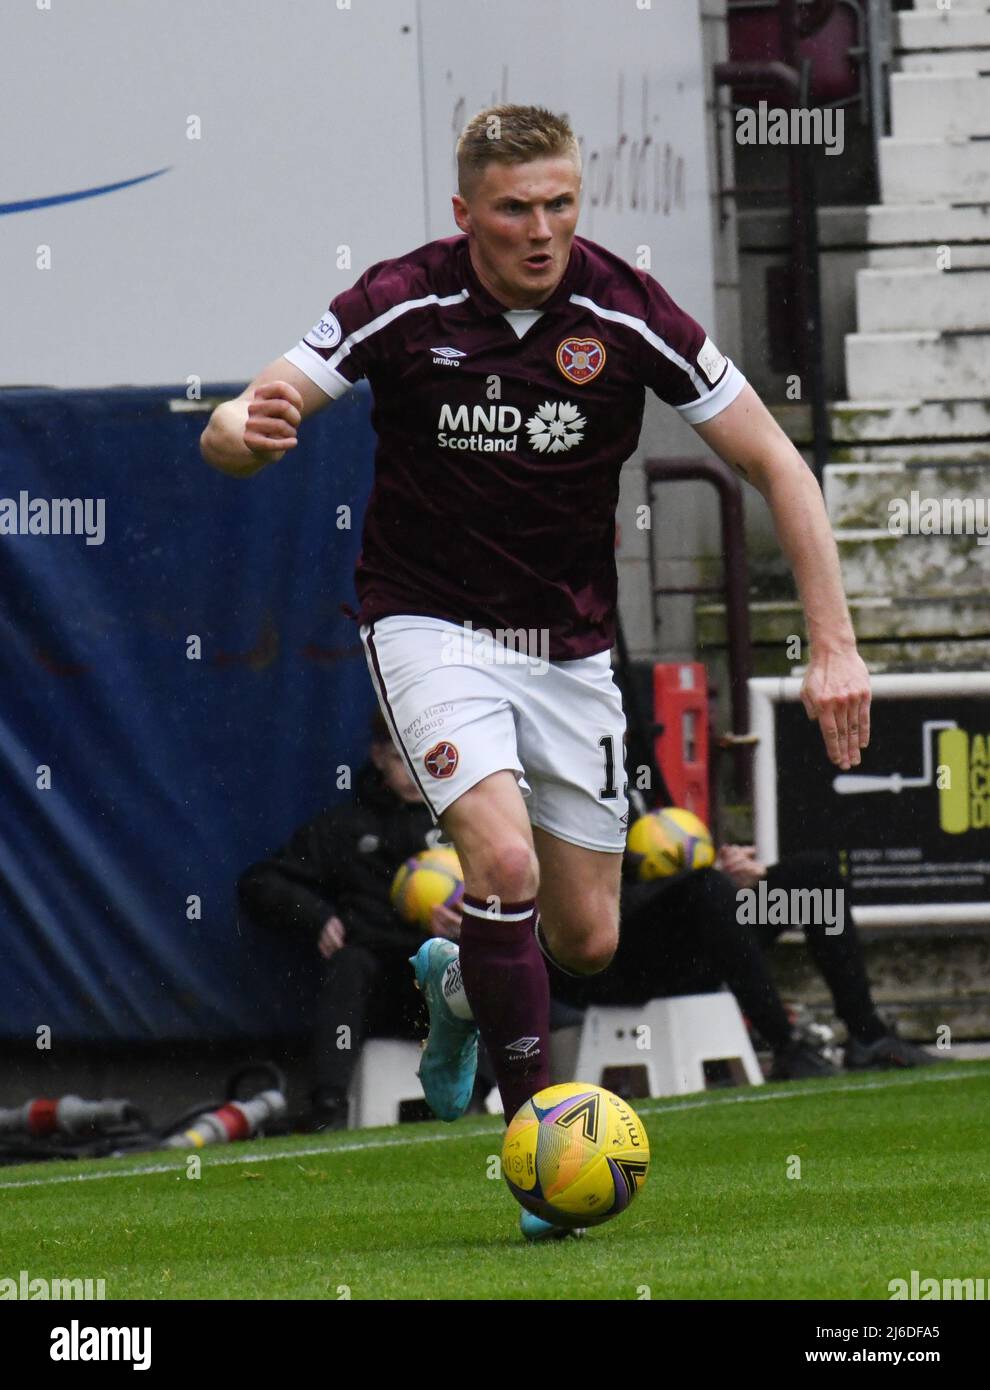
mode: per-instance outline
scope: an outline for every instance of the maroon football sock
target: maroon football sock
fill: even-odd
[[[495,1073],[507,1123],[530,1096],[549,1085],[549,987],[546,966],[533,932],[537,910],[535,900],[501,904],[499,912],[490,912],[485,900],[464,894],[460,940],[460,960],[464,988]]]

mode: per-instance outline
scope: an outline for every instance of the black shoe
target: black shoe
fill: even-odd
[[[851,1036],[845,1048],[844,1065],[847,1070],[874,1070],[901,1069],[936,1064],[941,1060],[921,1047],[900,1038],[894,1031],[869,1044],[863,1044]]]
[[[834,1076],[839,1074],[837,1069],[823,1054],[819,1047],[804,1037],[796,1036],[783,1046],[775,1050],[773,1065],[768,1079],[772,1081],[798,1080]]]
[[[345,1129],[348,1124],[349,1109],[347,1093],[338,1087],[330,1086],[316,1087],[310,1094],[310,1110],[298,1117],[294,1126],[297,1132],[308,1133]]]
[[[316,1106],[297,1118],[294,1127],[295,1132],[304,1134],[346,1129],[348,1125],[348,1104],[344,1103]]]

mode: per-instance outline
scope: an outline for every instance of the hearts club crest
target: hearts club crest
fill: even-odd
[[[424,756],[424,762],[426,769],[433,778],[442,779],[452,776],[458,764],[459,758],[458,751],[454,745],[447,741],[441,741],[430,749]]]
[[[557,348],[556,359],[558,367],[564,376],[574,384],[583,385],[594,379],[601,371],[605,363],[606,353],[604,345],[597,339],[571,337],[562,341]]]

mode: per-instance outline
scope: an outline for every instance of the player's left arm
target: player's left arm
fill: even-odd
[[[868,745],[870,730],[870,686],[868,672],[858,652],[841,579],[837,550],[818,483],[798,451],[748,383],[724,410],[693,428],[710,448],[762,493],[771,511],[779,541],[794,574],[805,616],[811,646],[801,699],[809,718],[819,722],[830,760],[844,769],[860,764],[860,748]]]

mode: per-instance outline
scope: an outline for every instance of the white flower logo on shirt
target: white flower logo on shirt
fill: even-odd
[[[526,424],[532,446],[540,452],[555,452],[567,450],[581,442],[586,421],[580,414],[577,407],[568,402],[544,402]]]

